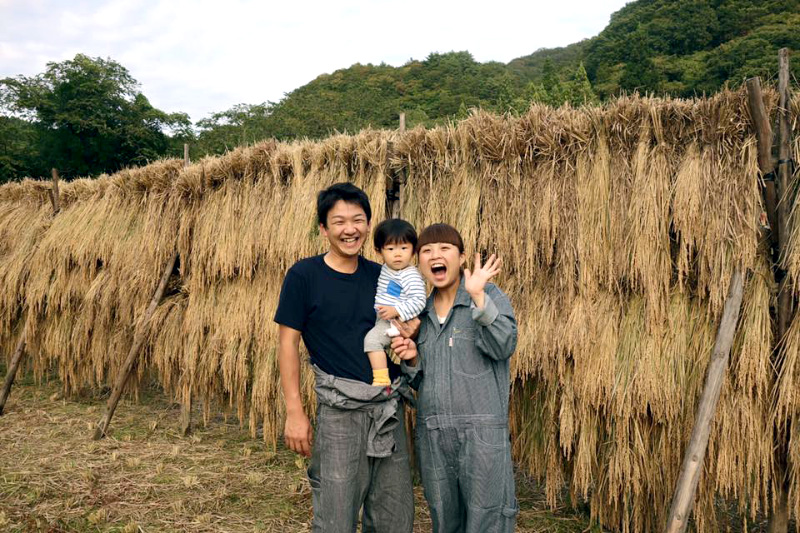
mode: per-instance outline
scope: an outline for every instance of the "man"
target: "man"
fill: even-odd
[[[369,234],[371,213],[368,197],[363,191],[349,183],[339,183],[320,192],[317,199],[317,214],[320,232],[329,242],[327,253],[298,261],[286,274],[275,319],[279,326],[279,366],[286,407],[285,440],[289,448],[312,459],[309,471],[314,513],[312,529],[317,532],[354,532],[363,505],[362,532],[411,532],[413,522],[413,498],[402,403],[398,407],[396,386],[384,389],[370,386],[373,372],[364,350],[364,336],[375,324],[374,298],[381,266],[362,257],[360,251]],[[318,404],[315,440],[311,425],[301,403],[299,341],[302,336],[317,377]],[[377,419],[386,417],[387,406],[391,407],[389,431],[376,430]],[[392,380],[399,374],[398,366],[389,364]]]

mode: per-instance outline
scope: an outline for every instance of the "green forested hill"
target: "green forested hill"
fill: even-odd
[[[286,95],[280,102],[238,107],[200,121],[200,151],[217,153],[228,147],[266,136],[283,138],[324,136],[333,131],[356,131],[365,127],[396,127],[398,112],[405,111],[409,125],[435,123],[464,115],[469,107],[479,106],[498,112],[520,112],[536,101],[558,106],[565,102],[578,105],[630,91],[687,96],[718,91],[724,84],[739,85],[745,78],[757,75],[769,81],[777,70],[777,49],[784,47],[800,51],[800,0],[635,0],[613,14],[607,27],[595,37],[561,48],[543,49],[505,64],[476,62],[468,52],[433,53],[424,60],[411,62],[399,67],[357,64],[320,77]],[[800,62],[794,61],[794,73],[800,73]],[[235,135],[219,135],[223,130]]]
[[[639,0],[630,3],[612,15],[609,25],[597,37],[560,49],[539,51],[511,62],[523,76],[534,79],[539,75],[541,61],[550,55],[557,67],[567,67],[583,61],[593,87],[600,97],[607,97],[623,90],[636,90],[685,96],[716,91],[725,83],[740,84],[745,78],[758,75],[767,80],[777,71],[777,50],[784,47],[800,51],[800,0]],[[800,72],[795,60],[795,71]]]
[[[222,143],[231,146],[265,135],[285,138],[325,136],[333,131],[357,131],[365,127],[396,127],[399,111],[405,111],[409,126],[420,124],[429,125],[440,120],[466,113],[469,107],[478,107],[499,110],[528,104],[521,97],[525,88],[524,79],[499,62],[478,63],[468,52],[452,52],[444,54],[431,54],[422,61],[411,61],[400,67],[358,64],[319,77],[286,95],[280,102],[256,106],[238,106],[232,110],[216,114],[198,124],[202,131],[200,140],[211,140],[210,151],[219,151]],[[221,127],[233,124],[241,125],[241,129],[229,128],[231,134],[245,134],[244,138],[209,137]]]
[[[284,139],[325,136],[334,131],[354,132],[367,127],[397,127],[399,112],[405,112],[408,126],[424,125],[428,126],[451,119],[466,116],[470,108],[479,107],[499,112],[519,112],[527,109],[533,100],[558,105],[566,101],[578,105],[596,100],[582,65],[562,69],[559,73],[548,60],[541,69],[544,75],[534,82],[527,75],[499,62],[478,63],[467,51],[430,55],[422,61],[413,60],[399,67],[357,64],[345,69],[321,75],[311,82],[287,94],[280,102],[257,105],[241,105],[199,121],[199,148],[202,153],[219,153],[227,148],[266,137]]]
[[[596,36],[561,48],[543,49],[505,64],[497,62],[478,63],[468,51],[436,53],[400,66],[357,64],[319,77],[285,95],[280,101],[238,105],[191,124],[184,113],[167,114],[151,107],[125,68],[114,61],[77,55],[74,60],[49,64],[46,72],[34,77],[21,76],[0,80],[0,182],[26,175],[45,175],[52,165],[71,175],[93,175],[167,155],[182,156],[182,142],[190,142],[192,159],[270,137],[282,139],[322,137],[336,131],[354,132],[367,127],[397,127],[399,112],[406,112],[407,126],[430,125],[465,116],[473,106],[497,112],[523,113],[533,101],[552,105],[594,103],[626,91],[685,96],[715,92],[727,83],[735,87],[748,77],[757,75],[769,83],[777,71],[777,49],[800,50],[800,0],[635,0],[613,14],[607,27]],[[800,58],[792,59],[794,79],[800,77]]]
[[[507,65],[510,69],[528,81],[541,81],[545,74],[545,65],[549,62],[551,66],[558,70],[571,67],[574,68],[584,59],[586,46],[591,40],[587,39],[562,47],[548,49],[544,48],[537,51],[530,55],[514,59]]]

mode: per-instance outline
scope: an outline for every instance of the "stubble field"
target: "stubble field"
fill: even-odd
[[[15,385],[0,424],[0,531],[21,532],[34,531],[149,532],[153,531],[300,532],[310,530],[311,498],[305,475],[305,461],[282,447],[272,453],[261,440],[252,439],[235,417],[220,414],[185,438],[179,434],[179,408],[156,389],[144,390],[137,403],[129,399],[121,401],[111,425],[110,436],[102,441],[91,441],[93,430],[102,413],[105,397],[95,393],[64,399],[58,383],[38,385],[25,380]],[[588,516],[566,510],[553,512],[546,508],[543,495],[534,482],[518,474],[517,484],[521,510],[517,530],[528,532],[565,532],[600,531],[590,526]],[[417,483],[415,533],[432,530],[421,488]],[[203,419],[198,411],[194,415],[195,424]]]

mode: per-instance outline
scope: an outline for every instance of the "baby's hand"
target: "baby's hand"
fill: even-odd
[[[399,314],[394,306],[376,306],[378,316],[384,320],[390,320],[394,318],[398,318]]]
[[[396,320],[391,321],[392,326],[398,330],[400,337],[416,339],[421,323],[419,318],[415,317],[405,322],[400,322]]]

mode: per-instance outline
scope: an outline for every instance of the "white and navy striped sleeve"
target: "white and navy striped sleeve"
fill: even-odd
[[[403,288],[404,299],[396,307],[399,317],[402,321],[406,321],[419,315],[425,307],[426,303],[426,295],[425,284],[422,277],[417,269],[413,266],[409,266],[399,273],[400,282]]]

